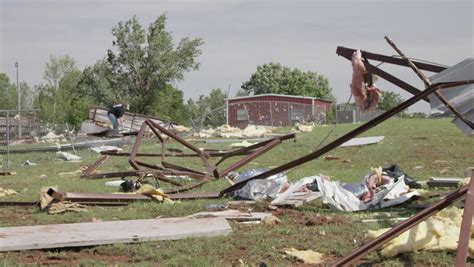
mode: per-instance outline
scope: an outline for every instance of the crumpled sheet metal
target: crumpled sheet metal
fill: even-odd
[[[442,210],[432,217],[422,222],[416,226],[400,235],[383,246],[381,253],[383,256],[392,257],[402,253],[411,252],[422,250],[439,251],[456,251],[458,245],[458,241],[463,210],[456,207],[452,207],[447,209]],[[367,240],[372,240],[390,229],[390,228],[371,231],[369,230],[366,236]],[[469,254],[474,256],[474,240],[472,236],[474,232],[474,227],[471,227],[471,235],[469,247]]]
[[[343,188],[342,184],[336,181],[331,181],[319,176],[313,176],[312,179],[316,180],[318,188],[322,195],[323,202],[332,208],[343,211],[359,211],[363,210],[384,208],[402,203],[414,196],[418,196],[419,192],[415,190],[411,191],[405,183],[403,177],[399,177],[398,181],[377,192],[369,202],[365,202],[361,200],[353,193]]]
[[[234,196],[237,196],[244,199],[256,200],[260,200],[267,197],[275,198],[276,196],[288,182],[287,176],[283,173],[279,173],[265,179],[253,180],[249,182],[242,188],[234,192]],[[238,177],[235,180],[235,182],[239,182],[245,180],[258,174],[262,173],[268,169],[261,168],[259,169],[253,169],[240,173]]]

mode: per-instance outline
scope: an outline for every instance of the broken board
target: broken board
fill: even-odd
[[[346,142],[339,146],[341,147],[360,146],[374,144],[378,143],[384,139],[384,136],[374,136],[372,137],[366,137],[358,138],[354,138]]]
[[[40,249],[87,246],[120,243],[133,243],[149,241],[168,240],[174,240],[192,237],[206,237],[226,235],[232,231],[230,226],[224,218],[201,218],[197,219],[179,218],[166,218],[162,219],[131,220],[81,223],[44,225],[13,227],[8,227],[0,228],[0,251],[6,251]]]
[[[320,192],[295,192],[292,194],[284,200],[279,202],[273,205],[280,206],[284,206],[291,207],[295,208],[301,206],[305,203],[312,201],[322,196]]]

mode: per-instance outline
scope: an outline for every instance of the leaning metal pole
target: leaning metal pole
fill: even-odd
[[[473,84],[474,80],[463,81],[440,83],[434,84],[423,91],[417,94],[393,108],[376,117],[370,121],[362,125],[321,148],[311,153],[287,163],[250,178],[241,182],[235,184],[221,191],[221,195],[227,194],[244,187],[247,182],[257,179],[263,179],[275,174],[282,172],[315,159],[337,147],[364,132],[370,129],[388,119],[439,89],[448,88],[468,84]]]

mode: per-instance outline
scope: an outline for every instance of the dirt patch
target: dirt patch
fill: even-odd
[[[346,223],[348,222],[348,218],[339,215],[333,216],[327,216],[317,215],[317,216],[306,218],[305,223],[303,223],[307,226],[321,225],[330,224],[341,224]]]
[[[290,209],[278,209],[274,211],[273,210],[272,214],[277,217],[281,217],[285,216],[290,217],[296,219],[301,219],[304,217],[304,213],[296,210]]]
[[[123,263],[127,263],[132,262],[132,258],[128,255],[115,255],[101,254],[94,250],[82,250],[75,248],[76,251],[72,251],[65,249],[68,255],[61,253],[57,255],[51,255],[51,251],[44,251],[40,250],[34,251],[22,251],[21,254],[12,254],[11,259],[20,264],[54,265],[77,265],[81,263],[85,259],[92,261],[98,261],[107,262],[108,264]]]

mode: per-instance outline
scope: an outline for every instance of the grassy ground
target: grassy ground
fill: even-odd
[[[314,201],[295,210],[280,210],[277,215],[283,222],[277,225],[246,225],[232,223],[233,233],[226,237],[198,238],[175,241],[151,242],[135,244],[120,244],[82,248],[0,253],[0,258],[5,265],[16,264],[105,265],[115,264],[124,265],[132,264],[143,265],[212,265],[257,265],[263,262],[270,266],[299,265],[297,261],[282,254],[284,248],[311,249],[325,254],[330,261],[345,255],[362,244],[366,230],[392,226],[392,222],[372,223],[361,223],[359,218],[375,218],[377,213],[371,212],[345,213],[329,210],[319,201]],[[462,177],[464,169],[474,165],[473,149],[474,140],[464,135],[446,119],[393,119],[367,132],[363,136],[385,135],[385,139],[377,145],[359,147],[339,148],[330,152],[331,155],[350,160],[347,164],[341,160],[331,161],[317,159],[292,170],[287,174],[293,181],[311,175],[325,174],[336,180],[348,182],[358,182],[374,167],[397,163],[409,174],[418,180],[426,180],[431,176]],[[58,173],[74,171],[98,158],[97,154],[84,150],[77,152],[83,159],[82,164],[59,161],[55,153],[12,154],[11,159],[16,176],[0,176],[0,187],[15,189],[20,195],[0,199],[37,201],[42,186],[58,186],[60,190],[82,192],[113,192],[114,188],[104,186],[105,180],[81,180],[79,174],[63,175]],[[95,218],[105,220],[118,220],[182,216],[205,210],[205,205],[225,203],[230,199],[188,201],[172,204],[150,202],[135,203],[125,207],[104,208],[100,207],[89,207],[87,213],[70,213],[51,215],[32,207],[1,207],[0,227],[10,226],[78,222],[90,222]],[[240,171],[257,167],[273,167],[313,151],[333,126],[320,126],[310,133],[298,134],[296,142],[287,141],[244,167]],[[372,253],[363,260],[370,264],[411,265],[453,265],[454,254],[449,252],[416,252],[393,258],[385,258],[376,253]],[[305,226],[306,219],[317,214],[342,216],[343,223],[315,226]],[[103,172],[128,170],[129,166],[125,158],[114,158],[99,169]],[[229,185],[222,179],[208,183],[195,191],[218,191]],[[330,142],[358,125],[338,125],[325,143]],[[398,212],[405,216],[416,213],[401,206],[383,211]],[[177,159],[173,162],[190,166],[199,166],[199,160]],[[199,147],[229,149],[229,144],[209,144],[196,143]],[[159,151],[159,146],[148,140],[143,146],[143,151]],[[35,166],[20,166],[27,159],[38,164]],[[229,160],[221,168],[230,165],[234,160]],[[261,205],[257,210],[266,209]]]

